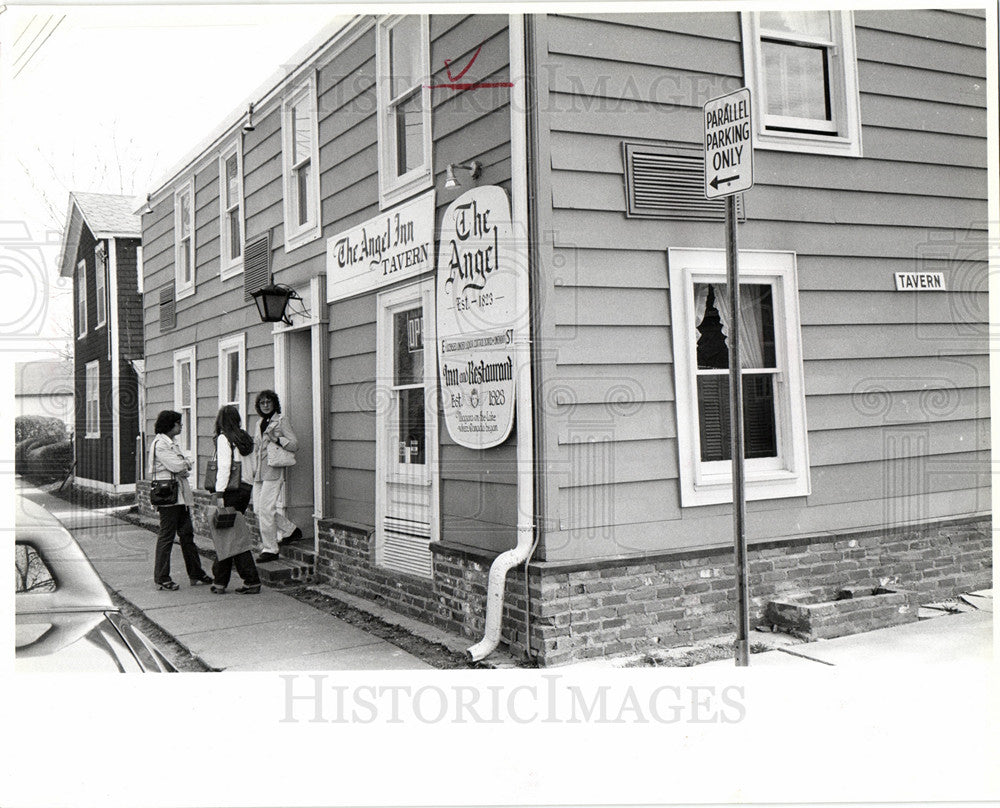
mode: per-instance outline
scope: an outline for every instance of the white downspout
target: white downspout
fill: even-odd
[[[517,373],[515,410],[517,429],[517,541],[515,547],[499,555],[492,563],[489,574],[486,601],[486,625],[484,638],[468,649],[467,653],[473,661],[483,660],[499,645],[506,576],[511,569],[527,560],[531,553],[534,536],[533,426],[530,339],[530,302],[527,188],[527,124],[525,29],[523,15],[510,15],[509,27],[511,92],[511,148],[512,230],[522,269],[517,278],[517,311],[523,325],[515,331],[514,348]]]

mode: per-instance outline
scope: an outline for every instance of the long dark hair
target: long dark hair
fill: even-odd
[[[231,445],[236,446],[242,456],[249,455],[253,449],[253,438],[241,427],[241,418],[238,408],[233,405],[225,405],[219,410],[215,424],[215,438],[224,433]]]
[[[274,408],[272,415],[281,414],[281,406],[278,396],[273,390],[265,389],[258,394],[255,401],[255,410],[262,418],[265,415],[261,412],[260,405],[261,401],[265,399],[269,399],[273,402]]]
[[[182,421],[182,415],[178,412],[170,410],[164,410],[159,412],[155,423],[154,430],[156,434],[166,434],[170,432],[176,424]]]

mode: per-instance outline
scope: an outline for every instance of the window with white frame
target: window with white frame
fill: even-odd
[[[221,154],[219,160],[220,186],[219,192],[220,200],[221,277],[225,279],[239,273],[242,268],[243,242],[243,202],[242,159],[238,139],[229,149]]]
[[[795,254],[785,252],[741,251],[739,256],[741,352],[746,497],[752,500],[809,495],[809,475]],[[729,406],[729,335],[733,318],[729,303],[724,250],[669,249],[669,273],[681,494],[682,506],[732,502]]]
[[[745,82],[752,92],[756,130],[755,147],[854,156],[861,156],[860,107],[852,11],[794,10],[745,12],[742,16]]]
[[[143,253],[141,245],[136,245],[136,260],[137,282],[137,290],[140,295],[144,293],[143,264]]]
[[[283,103],[282,117],[284,182],[284,226],[286,250],[294,249],[319,237],[321,233],[320,219],[318,136],[316,84],[315,74],[310,74],[307,80],[297,87]]]
[[[86,364],[85,369],[85,438],[100,438],[100,408],[99,404],[100,394],[99,360],[95,360]]]
[[[379,21],[377,43],[377,95],[378,101],[380,202],[382,208],[386,208],[430,186],[433,182],[431,151],[431,108],[429,38],[429,18],[425,15],[406,15],[385,18]]]
[[[95,249],[95,292],[96,320],[95,329],[104,326],[106,322],[106,276],[107,268],[105,258],[105,249],[103,243],[98,243]]]
[[[175,268],[176,298],[180,298],[194,293],[195,281],[195,226],[194,203],[194,180],[192,178],[175,192]]]
[[[245,334],[242,333],[219,341],[218,369],[219,387],[219,407],[229,404],[237,406],[245,429],[247,423],[245,383],[245,356],[246,352],[245,343]]]
[[[174,352],[173,357],[174,410],[182,415],[182,430],[177,439],[188,456],[193,462],[196,452],[197,441],[196,408],[197,399],[196,392],[196,355],[194,346]]]
[[[77,297],[77,335],[79,339],[87,333],[87,299],[86,276],[86,260],[80,260],[77,265],[75,279],[75,285]]]

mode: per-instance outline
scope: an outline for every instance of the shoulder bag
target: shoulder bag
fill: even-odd
[[[218,480],[217,479],[218,469],[217,454],[218,448],[216,439],[215,451],[212,458],[207,465],[203,488],[210,492],[216,492]],[[228,481],[222,491],[238,490],[242,477],[242,461],[233,459]],[[236,452],[235,447],[233,453],[235,458]]]
[[[177,479],[172,476],[166,480],[151,480],[150,495],[150,504],[156,507],[166,507],[176,505],[178,501],[179,486]],[[154,439],[153,448],[153,454],[151,466],[151,474],[155,472],[155,454],[158,437]]]

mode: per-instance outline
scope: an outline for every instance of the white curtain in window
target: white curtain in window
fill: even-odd
[[[741,368],[765,368],[763,356],[763,325],[760,312],[760,307],[757,303],[758,295],[756,286],[741,284],[741,339],[740,344]],[[727,284],[714,284],[715,296],[715,306],[719,313],[723,331],[728,343],[731,321]],[[709,284],[695,284],[695,301],[696,323],[700,324],[704,317],[708,294]]]

